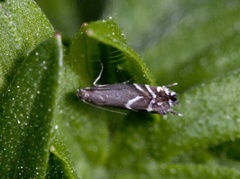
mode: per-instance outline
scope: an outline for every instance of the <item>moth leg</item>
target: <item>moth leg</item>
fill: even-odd
[[[101,77],[102,74],[104,69],[103,63],[101,63],[101,69],[99,74],[93,83],[94,86],[102,86],[97,84],[97,83]],[[133,82],[133,79],[129,79],[131,80],[128,80],[120,83],[125,84],[129,84],[132,80]]]
[[[129,80],[121,82],[123,84],[128,84],[133,81],[133,79],[129,79]]]
[[[101,69],[99,74],[93,83],[94,86],[98,86],[100,85],[96,84],[99,80],[100,79],[103,72],[104,67],[103,66],[102,62],[101,64]]]
[[[168,112],[181,117],[182,115],[182,114],[175,111],[169,110],[168,111]]]

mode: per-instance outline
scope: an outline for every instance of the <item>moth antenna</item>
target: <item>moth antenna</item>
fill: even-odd
[[[178,85],[178,83],[177,82],[167,85],[166,86],[167,88],[171,88],[170,87]]]
[[[96,84],[101,77],[102,73],[104,68],[102,62],[101,64],[101,68],[100,72],[98,76],[93,83],[94,86],[99,86]]]

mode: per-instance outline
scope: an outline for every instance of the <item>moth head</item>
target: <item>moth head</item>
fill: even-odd
[[[168,103],[170,107],[167,111],[169,113],[176,114],[174,115],[182,116],[182,114],[177,112],[171,109],[173,108],[170,108],[178,104],[177,95],[176,93],[172,91],[169,95],[169,98]]]
[[[170,107],[172,107],[178,104],[177,95],[175,92],[171,91],[169,95],[169,99],[168,102]]]
[[[173,107],[178,104],[177,94],[173,91],[170,90],[169,87],[177,85],[176,83],[169,85],[161,87],[160,86],[161,90],[158,91],[161,93],[161,99],[163,102],[159,105],[161,106],[163,111],[161,111],[165,114],[170,113],[172,113],[176,115],[181,116],[183,115],[172,110],[172,106]]]

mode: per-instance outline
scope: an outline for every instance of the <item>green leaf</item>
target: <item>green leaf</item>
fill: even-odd
[[[72,45],[70,51],[70,58],[75,60],[72,65],[73,70],[81,76],[82,83],[85,85],[92,85],[93,81],[97,76],[100,71],[100,63],[102,63],[104,67],[102,78],[103,83],[110,83],[123,82],[129,80],[131,80],[143,83],[153,83],[153,80],[148,70],[145,66],[140,57],[135,51],[127,45],[126,40],[117,24],[113,20],[109,19],[88,24],[84,24],[73,40]]]
[[[240,126],[239,105],[235,105],[239,103],[239,83],[240,71],[239,70],[230,74],[207,85],[191,90],[181,99],[182,103],[178,106],[178,110],[183,111],[183,117],[171,117],[158,123],[154,123],[151,121],[145,121],[139,120],[145,117],[141,114],[137,115],[139,119],[135,119],[135,123],[132,121],[125,122],[121,127],[115,129],[114,135],[112,135],[112,145],[110,153],[108,166],[113,172],[119,168],[135,174],[145,170],[152,166],[153,161],[159,162],[157,166],[163,163],[168,163],[174,161],[191,163],[190,161],[205,163],[210,160],[218,160],[222,161],[222,165],[229,165],[231,159],[227,162],[219,157],[215,158],[209,154],[206,158],[202,153],[209,147],[213,147],[226,141],[232,141],[237,140],[240,136],[239,130]],[[239,142],[236,141],[236,146],[239,146]]]
[[[211,130],[207,129],[216,127],[211,125],[201,129],[195,124],[189,126],[190,130],[185,129],[185,125],[197,117],[180,118],[175,116],[169,116],[167,120],[155,121],[151,119],[149,115],[132,113],[124,119],[115,117],[111,114],[104,114],[98,110],[91,107],[89,108],[79,104],[79,119],[75,118],[78,122],[69,122],[71,126],[76,126],[76,128],[71,127],[73,136],[81,143],[81,147],[74,146],[79,151],[79,155],[87,155],[85,160],[77,161],[87,165],[89,160],[92,163],[96,162],[100,165],[89,166],[88,169],[93,169],[97,174],[100,169],[101,176],[105,176],[104,171],[101,170],[101,164],[106,162],[106,166],[112,176],[120,167],[122,171],[126,171],[126,175],[135,176],[143,171],[148,169],[151,165],[152,160],[157,160],[156,165],[160,165],[161,161],[170,162],[176,158],[180,158],[180,154],[185,153],[189,157],[187,152],[196,148],[212,146],[223,141],[231,140],[226,134],[230,131],[225,131],[219,138],[213,135]],[[69,66],[75,74],[81,74],[80,79],[75,78],[76,82],[78,80],[85,86],[90,86],[100,71],[99,62],[103,63],[105,68],[112,68],[111,65],[121,65],[123,61],[121,57],[111,55],[116,49],[121,52],[126,52],[118,46],[118,42],[123,44],[124,40],[114,40],[112,33],[106,33],[102,25],[107,22],[97,22],[83,26],[80,32],[75,38],[70,51]],[[103,76],[101,83],[121,82],[118,75],[112,79],[107,74],[114,75],[115,70],[113,70]],[[196,116],[196,110],[201,108],[206,101],[199,100],[199,105],[190,111],[193,112],[192,116]],[[107,136],[111,134],[111,145],[109,146],[106,142]],[[219,97],[223,92],[217,92],[218,87],[212,87],[217,91],[212,91],[211,95],[218,93]],[[179,107],[178,110],[184,112],[189,110],[186,103],[186,109]],[[210,115],[203,124],[207,123],[214,115]],[[131,75],[132,71],[125,67],[126,71]],[[184,99],[180,99],[181,105],[184,105]],[[98,142],[102,139],[105,147]],[[96,158],[97,156],[103,160],[101,163]],[[225,135],[226,138],[223,140],[218,140]],[[210,98],[205,94],[200,94],[206,96],[206,100]],[[224,86],[224,81],[218,86]],[[99,148],[95,151],[89,148]],[[216,171],[221,171],[216,165]],[[85,176],[89,176],[89,174],[80,173]],[[194,99],[194,95],[192,95],[189,99]],[[113,50],[107,46],[115,47]],[[91,113],[93,109],[97,113]],[[101,121],[97,118],[101,115]],[[112,120],[114,119],[120,120],[117,122]],[[216,135],[219,133],[218,129],[215,134]],[[209,159],[208,156],[203,162]],[[103,58],[101,57],[113,57],[111,58]],[[234,172],[230,168],[229,172]],[[151,176],[149,171],[147,176]],[[71,62],[72,58],[76,61]],[[71,110],[67,107],[66,111]],[[197,115],[200,116],[201,110]],[[113,126],[114,131],[110,130]],[[92,173],[91,177],[96,176]],[[218,105],[215,111],[219,109]],[[70,116],[73,117],[73,111]],[[81,134],[80,138],[77,133]],[[195,106],[191,105],[192,109]],[[109,151],[106,156],[106,151]],[[206,135],[199,135],[206,133]],[[92,139],[88,138],[90,135]],[[94,26],[96,29],[92,29]],[[105,135],[99,135],[100,133]],[[198,141],[196,144],[194,141]]]
[[[67,56],[64,68],[64,78],[61,83],[61,91],[58,95],[59,111],[62,111],[54,117],[59,120],[59,130],[62,132],[58,134],[58,138],[61,138],[67,146],[72,146],[69,151],[73,156],[73,162],[75,166],[82,166],[78,171],[78,175],[93,178],[99,175],[105,178],[107,173],[102,166],[106,161],[108,154],[109,146],[108,139],[112,129],[114,129],[116,125],[121,124],[125,116],[101,110],[86,104],[77,99],[75,92],[79,87],[80,83],[84,86],[91,86],[97,75],[99,75],[101,63],[104,65],[104,71],[103,78],[101,78],[101,83],[122,82],[131,79],[138,81],[145,82],[153,81],[150,76],[151,76],[139,57],[126,43],[126,41],[119,28],[113,20],[106,20],[92,23],[82,26],[79,32],[73,40],[70,50],[69,56]]]
[[[152,1],[149,7],[148,2],[143,0],[130,2],[131,1],[124,1],[116,2],[109,9],[123,29],[126,34],[129,41],[138,52],[142,54],[143,58],[156,79],[158,84],[168,84],[174,82],[178,82],[177,91],[182,92],[195,85],[200,84],[205,81],[209,81],[219,76],[227,73],[240,67],[239,54],[238,45],[239,47],[239,30],[240,4],[238,0],[228,1],[220,1],[216,0],[210,1],[172,1],[164,0],[160,2],[156,0]]]
[[[190,150],[190,149],[201,148],[203,149],[209,146],[213,146],[226,141],[234,141],[240,137],[240,129],[239,98],[240,92],[239,90],[240,86],[239,82],[240,74],[240,69],[208,84],[204,84],[200,87],[193,89],[183,96],[181,105],[177,107],[184,113],[180,123],[173,120],[166,121],[164,128],[171,128],[171,132],[165,135],[169,137],[165,140],[164,145],[159,151],[159,155],[166,157],[169,156],[174,157],[173,153],[177,153]]]
[[[0,168],[0,175],[9,178],[41,178],[45,176],[48,161],[49,149],[49,143],[51,131],[51,124],[55,107],[57,88],[58,90],[59,71],[62,64],[62,49],[60,36],[56,34],[56,37],[48,40],[39,45],[35,50],[30,53],[29,57],[25,59],[6,91],[2,96],[2,109],[0,123],[1,128],[0,135],[1,156],[0,161],[6,166]]]
[[[0,43],[0,88],[1,90],[3,85],[8,86],[7,82],[13,77],[19,65],[22,61],[28,54],[32,50],[41,42],[45,39],[50,37],[53,33],[53,28],[40,9],[33,0],[7,0],[0,4],[0,41],[3,43]]]
[[[182,165],[176,164],[169,164],[163,163],[159,165],[157,162],[151,161],[146,161],[148,165],[148,167],[141,168],[137,171],[133,172],[125,170],[119,170],[114,173],[109,177],[112,178],[117,178],[115,179],[125,178],[129,179],[134,178],[139,178],[143,177],[152,178],[177,178],[175,179],[184,178],[219,178],[220,175],[222,179],[223,178],[236,178],[240,177],[240,172],[236,169],[234,169],[226,167],[217,167],[213,165],[198,165],[180,164]]]

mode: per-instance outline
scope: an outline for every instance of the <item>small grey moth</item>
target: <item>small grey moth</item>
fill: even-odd
[[[101,72],[94,82],[92,87],[88,87],[77,90],[77,96],[83,101],[97,106],[114,107],[118,108],[127,109],[138,112],[138,111],[142,111],[161,114],[164,115],[171,113],[181,116],[182,115],[172,110],[172,107],[179,103],[178,102],[176,95],[177,94],[168,88],[178,84],[174,83],[170,85],[164,86],[152,86],[145,84],[132,84],[122,83],[114,84],[96,85],[97,81],[100,79],[103,69],[103,65],[101,71]]]

